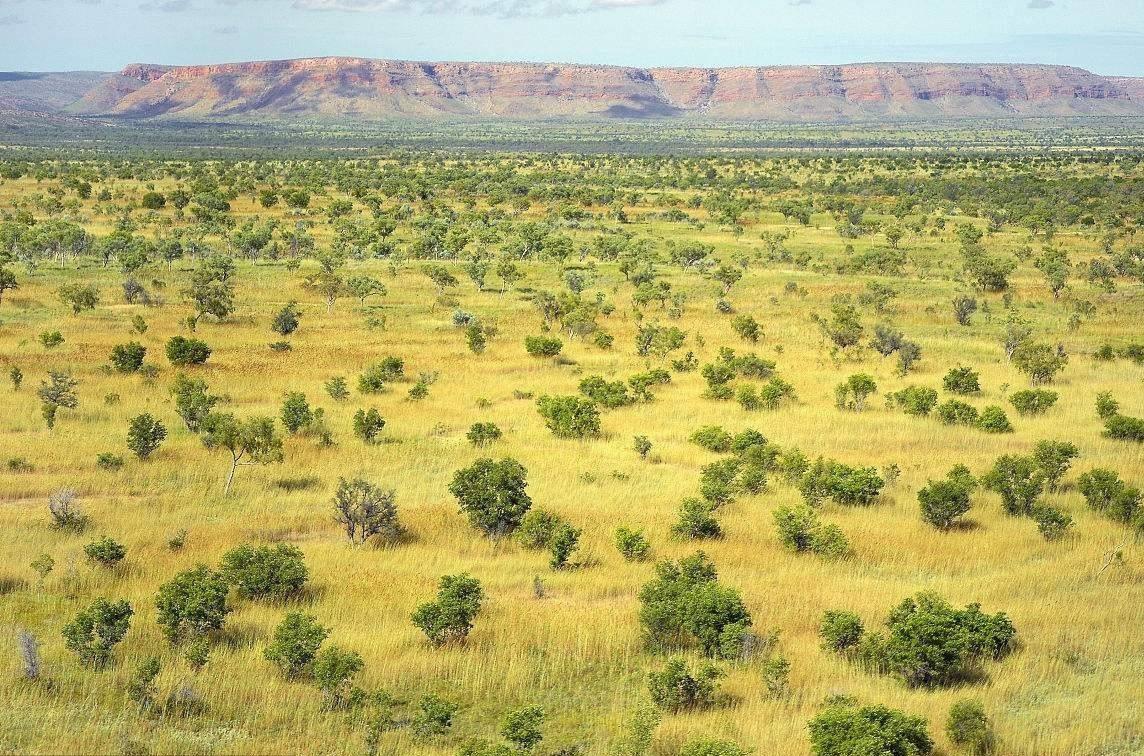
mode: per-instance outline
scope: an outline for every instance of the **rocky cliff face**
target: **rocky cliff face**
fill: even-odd
[[[176,67],[137,64],[107,78],[71,106],[71,112],[132,118],[199,119],[359,119],[449,117],[525,118],[629,118],[703,116],[712,118],[790,121],[839,121],[875,118],[937,118],[995,116],[1107,114],[1144,114],[1144,79],[1104,77],[1073,67],[1030,65],[883,64],[722,68],[632,68],[604,66],[490,63],[431,63],[353,58],[315,58],[309,59]]]

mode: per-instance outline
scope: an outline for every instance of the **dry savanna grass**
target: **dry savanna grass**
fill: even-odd
[[[562,288],[560,264],[523,262],[525,277],[502,295],[495,280],[480,293],[455,264],[457,305],[499,328],[484,354],[473,354],[417,262],[350,261],[348,271],[374,274],[389,288],[367,314],[385,313],[385,327],[371,327],[355,299],[340,299],[331,312],[300,284],[316,263],[239,262],[235,314],[221,323],[205,318],[196,333],[215,350],[205,366],[190,368],[238,415],[278,415],[284,393],[299,390],[325,411],[338,444],[321,449],[308,437],[287,437],[283,463],[239,468],[231,495],[222,495],[228,455],[209,451],[176,417],[168,388],[175,374],[162,349],[191,311],[179,296],[195,261],[149,267],[138,278],[164,282],[162,307],[123,304],[119,271],[90,260],[44,262],[0,303],[0,355],[26,375],[22,389],[0,389],[0,460],[26,458],[32,471],[4,470],[0,500],[0,630],[5,650],[0,659],[0,751],[24,753],[118,752],[144,746],[152,753],[362,753],[365,724],[359,715],[325,711],[314,685],[284,679],[261,656],[268,637],[286,610],[301,607],[332,630],[329,641],[360,653],[366,664],[356,683],[412,702],[430,691],[462,705],[449,736],[416,741],[406,729],[382,735],[381,753],[448,753],[473,736],[495,738],[504,712],[531,703],[545,707],[545,748],[581,745],[587,753],[607,753],[646,694],[646,673],[664,663],[641,643],[637,595],[654,563],[626,563],[615,549],[612,534],[620,524],[647,530],[655,559],[676,559],[702,548],[717,565],[721,581],[740,590],[758,631],[778,632],[777,650],[791,661],[790,697],[767,698],[758,663],[726,664],[725,703],[705,712],[663,716],[653,750],[667,755],[694,736],[732,739],[762,754],[807,754],[807,725],[826,696],[840,693],[923,716],[940,749],[952,751],[943,729],[949,705],[965,696],[982,700],[1006,754],[1127,754],[1144,752],[1144,651],[1141,552],[1130,530],[1089,510],[1074,483],[1079,472],[1108,467],[1130,482],[1144,483],[1144,447],[1103,437],[1093,398],[1109,390],[1129,415],[1144,416],[1144,367],[1127,360],[1096,362],[1096,346],[1140,340],[1144,294],[1138,282],[1105,293],[1079,281],[1058,301],[1028,261],[1014,275],[1011,308],[1032,322],[1039,340],[1063,344],[1071,360],[1052,386],[1061,400],[1042,417],[1018,417],[1006,396],[1029,382],[1006,359],[998,337],[1007,312],[1000,295],[977,295],[987,306],[965,328],[954,323],[950,302],[963,288],[953,227],[904,239],[911,262],[905,277],[843,276],[759,260],[761,232],[789,229],[788,248],[831,264],[846,253],[826,213],[804,228],[766,211],[752,218],[746,234],[662,223],[633,205],[631,230],[657,241],[694,239],[716,244],[717,257],[754,256],[728,299],[762,324],[759,344],[744,343],[714,306],[715,282],[664,263],[661,274],[689,299],[678,322],[652,303],[645,317],[679,326],[702,364],[726,345],[773,359],[798,398],[774,411],[746,412],[736,403],[707,400],[699,373],[676,373],[653,401],[604,412],[602,437],[581,442],[554,438],[527,395],[574,394],[585,375],[620,379],[662,363],[637,356],[631,290],[614,263],[598,262],[584,297],[601,292],[617,309],[599,322],[616,340],[610,351],[567,336],[561,360],[530,358],[521,342],[541,329],[529,292]],[[700,468],[719,458],[687,440],[696,428],[713,423],[734,432],[754,427],[785,448],[900,472],[872,507],[823,506],[822,517],[840,526],[853,544],[853,557],[837,562],[785,551],[774,530],[772,510],[802,498],[776,475],[758,495],[742,495],[718,513],[726,535],[717,541],[681,542],[669,534],[682,498],[695,494]],[[952,688],[912,689],[821,650],[817,630],[824,609],[851,609],[873,628],[902,599],[924,590],[1010,616],[1019,633],[1019,651],[987,668],[987,680]],[[292,542],[304,552],[312,581],[303,599],[286,604],[237,599],[204,669],[195,673],[162,636],[155,620],[157,587],[179,572],[244,543]],[[1005,516],[996,494],[978,489],[967,527],[941,533],[920,520],[916,492],[959,462],[980,474],[1002,453],[1025,453],[1040,439],[1072,440],[1081,452],[1061,491],[1045,497],[1076,520],[1069,536],[1046,542],[1031,520]],[[453,472],[482,456],[513,456],[527,468],[531,499],[584,529],[576,569],[552,571],[546,554],[486,539],[468,525],[446,488]],[[898,289],[891,321],[922,346],[923,359],[907,378],[869,348],[836,354],[810,315],[827,314],[834,294],[859,294],[873,280]],[[983,392],[970,403],[1005,407],[1017,431],[997,436],[884,407],[882,396],[911,383],[941,389],[942,375],[959,364],[979,369]],[[339,477],[360,476],[393,490],[410,539],[394,547],[350,546],[333,519],[331,497]],[[434,649],[410,620],[412,609],[433,596],[439,576],[463,572],[479,578],[489,598],[466,644]],[[84,669],[64,646],[59,630],[78,610],[98,597],[129,599],[135,610],[131,630],[104,670]],[[189,685],[206,703],[198,716],[148,716],[126,698],[125,684],[142,658],[159,655],[161,695]],[[378,395],[330,400],[322,384],[341,375],[354,387],[361,370],[389,354],[404,358],[407,376],[438,373],[426,399],[410,400],[408,379]],[[34,391],[50,370],[67,370],[79,380],[79,408],[61,411],[55,430],[46,430]],[[124,447],[128,420],[145,411],[161,419],[170,435],[152,459],[137,461]],[[92,524],[82,536],[50,528],[48,496],[73,487]],[[836,409],[833,387],[856,371],[873,375],[880,392],[863,413]],[[120,375],[104,368],[114,344],[142,341],[158,376]],[[288,352],[270,351],[272,314],[296,299],[303,315]],[[102,303],[75,316],[55,297],[61,283],[83,280],[100,288]],[[126,545],[127,559],[112,571],[87,562],[82,546],[105,533]],[[24,682],[14,639],[21,628],[40,638],[44,679]],[[382,444],[366,446],[351,431],[353,411],[374,406],[386,420]],[[1054,239],[1079,262],[1097,253],[1095,234],[1067,228]],[[496,422],[505,437],[487,449],[473,449],[464,434],[477,421]],[[1028,241],[1026,231],[1007,227],[985,238],[989,251],[1010,254]],[[0,203],[40,191],[32,179],[0,185]],[[288,217],[285,208],[263,211],[246,195],[234,202],[234,214]],[[96,455],[109,450],[128,459],[118,472],[98,469]],[[1076,329],[1066,327],[1077,298],[1097,305]],[[86,227],[103,235],[114,220],[84,207]],[[56,567],[41,583],[29,566],[42,553],[53,557]],[[631,449],[633,435],[647,435],[655,447],[646,462]],[[36,339],[43,330],[61,330],[65,344],[46,350]],[[128,200],[145,189],[124,179],[115,186]],[[860,307],[867,340],[880,318]],[[146,334],[130,332],[132,315],[146,318]],[[179,530],[188,532],[182,550],[167,547]],[[323,247],[330,232],[320,221],[313,232]]]

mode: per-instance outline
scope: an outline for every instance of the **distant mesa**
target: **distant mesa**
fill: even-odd
[[[530,63],[419,62],[336,57],[191,66],[131,64],[118,73],[0,74],[0,109],[139,120],[206,121],[368,121],[402,119],[694,119],[785,122],[789,123],[926,120],[958,118],[1144,115],[1144,78],[1104,77],[1076,67],[1042,65],[907,63],[716,68],[648,68]]]

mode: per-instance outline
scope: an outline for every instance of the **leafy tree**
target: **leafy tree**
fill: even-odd
[[[203,423],[212,410],[219,398],[208,393],[208,386],[204,380],[191,378],[182,373],[177,373],[171,386],[170,391],[174,399],[176,411],[189,431],[196,433],[200,431]]]
[[[157,691],[154,682],[161,670],[161,666],[158,657],[151,656],[146,658],[140,663],[132,677],[129,681],[127,687],[128,696],[139,705],[142,710],[149,709],[153,703]]]
[[[1042,415],[1057,402],[1058,393],[1043,389],[1032,389],[1015,392],[1009,396],[1010,402],[1021,416]]]
[[[533,503],[527,493],[527,470],[513,458],[505,458],[499,461],[483,457],[469,467],[456,471],[449,487],[450,492],[457,499],[461,512],[467,514],[471,524],[481,530],[489,537],[500,537],[512,533],[519,525]]]
[[[175,642],[199,636],[222,627],[226,616],[231,610],[226,601],[229,588],[226,578],[203,565],[177,574],[173,579],[160,587],[156,605],[158,612],[158,623],[170,641]]]
[[[662,561],[655,566],[656,577],[642,587],[639,596],[641,604],[639,616],[648,644],[658,650],[685,649],[697,646],[707,656],[727,655],[738,656],[742,648],[733,648],[731,642],[738,642],[752,622],[738,591],[719,584],[715,567],[702,551],[678,562]]]
[[[482,447],[487,446],[500,440],[503,434],[499,427],[495,423],[487,422],[477,422],[472,425],[465,436],[472,445]]]
[[[1004,455],[995,460],[993,467],[981,478],[982,486],[1001,495],[1004,510],[1011,515],[1031,515],[1045,484],[1045,475],[1043,470],[1032,456]]]
[[[223,255],[215,253],[202,261],[192,275],[189,284],[182,292],[183,296],[194,308],[195,313],[190,322],[194,328],[204,316],[209,315],[221,321],[231,315],[235,308],[234,302],[235,286],[233,279],[235,268],[234,261]]]
[[[282,440],[275,431],[273,419],[268,417],[253,417],[240,420],[230,413],[212,413],[205,418],[202,424],[202,441],[207,450],[224,449],[230,453],[232,459],[224,488],[224,496],[228,495],[238,466],[243,465],[267,464],[283,461]]]
[[[192,365],[200,365],[206,362],[212,352],[211,348],[204,342],[198,339],[179,336],[173,336],[166,343],[166,354],[170,362],[175,366],[184,367]]]
[[[944,480],[930,481],[918,491],[918,498],[922,516],[925,521],[942,530],[950,528],[958,518],[967,513],[971,507],[970,495],[977,486],[977,482],[963,465],[957,465],[952,469]]]
[[[1010,433],[1014,431],[1013,427],[1002,408],[994,405],[984,407],[977,420],[977,427],[989,433]]]
[[[18,289],[19,285],[16,276],[11,270],[0,264],[0,303],[2,303],[4,293],[8,291]]]
[[[1067,355],[1059,348],[1055,350],[1047,345],[1030,342],[1024,342],[1013,352],[1011,360],[1014,366],[1020,371],[1029,376],[1032,385],[1051,383],[1056,374],[1064,368],[1068,360]]]
[[[78,399],[75,393],[75,388],[79,385],[79,381],[72,378],[70,374],[58,371],[49,371],[49,376],[47,380],[43,381],[37,391],[37,395],[41,402],[41,412],[49,429],[53,429],[59,408],[75,409],[78,405]]]
[[[98,289],[91,285],[74,283],[61,286],[58,291],[58,295],[61,301],[72,309],[73,315],[77,315],[86,310],[94,309],[100,302],[100,295]]]
[[[1071,466],[1073,460],[1077,458],[1080,452],[1076,445],[1070,442],[1042,440],[1035,444],[1032,455],[1041,472],[1048,492],[1056,492],[1060,487],[1060,482]]]
[[[319,270],[305,279],[303,287],[319,294],[323,299],[326,305],[328,313],[333,311],[336,300],[352,293],[341,273],[346,261],[344,253],[329,251],[317,254],[316,258],[319,264]]]
[[[299,311],[295,302],[288,302],[275,316],[272,321],[271,326],[272,331],[282,336],[287,336],[294,333],[299,327],[301,314]]]
[[[993,750],[995,743],[995,737],[983,707],[980,702],[969,699],[960,699],[950,709],[945,728],[947,737],[958,749],[976,756],[984,756]]]
[[[848,540],[837,525],[820,523],[814,509],[806,505],[794,508],[782,506],[778,507],[773,514],[776,529],[781,543],[787,548],[796,552],[810,552],[828,558],[840,558],[846,556],[850,550]]]
[[[342,526],[351,544],[362,544],[376,535],[384,542],[393,542],[399,539],[403,531],[398,518],[394,491],[383,489],[361,478],[346,479],[340,477],[333,501],[336,521]]]
[[[329,634],[329,630],[320,624],[314,616],[297,611],[287,613],[275,629],[272,639],[264,650],[264,658],[277,666],[288,678],[296,678],[308,674],[320,647]]]
[[[979,373],[970,367],[959,367],[950,370],[943,379],[943,386],[946,391],[961,395],[975,394],[980,393]]]
[[[975,298],[965,295],[959,295],[953,301],[953,309],[956,322],[962,326],[967,326],[971,324],[971,318],[973,314],[978,308],[978,304]]]
[[[336,709],[344,707],[348,702],[351,692],[351,680],[364,666],[364,661],[357,652],[348,651],[332,645],[323,649],[316,654],[311,666],[313,680],[323,693],[325,709]]]
[[[559,338],[548,336],[527,336],[524,342],[526,351],[530,356],[537,357],[554,357],[558,355],[562,349],[563,343]]]
[[[813,756],[855,756],[859,754],[875,754],[891,756],[926,756],[933,752],[933,742],[928,733],[925,718],[911,716],[883,706],[860,706],[847,702],[829,705],[808,723]]]
[[[375,443],[379,435],[384,428],[386,422],[377,409],[372,407],[367,410],[358,409],[353,416],[353,427],[355,435],[366,443],[371,444]]]
[[[433,694],[425,694],[418,703],[418,708],[410,724],[411,729],[414,735],[422,738],[443,735],[448,733],[452,725],[454,717],[461,707],[457,704],[446,700]]]
[[[439,646],[452,642],[462,642],[472,629],[475,618],[479,614],[484,598],[484,593],[479,581],[466,574],[443,576],[439,582],[436,601],[420,604],[411,617],[413,624],[423,631],[433,645]]]
[[[541,728],[545,719],[545,711],[540,707],[534,705],[508,712],[502,722],[501,734],[505,739],[515,746],[518,751],[531,752],[543,739]]]
[[[114,346],[110,354],[111,366],[121,373],[132,373],[138,371],[143,364],[147,350],[142,344],[133,341]]]
[[[64,626],[62,631],[67,649],[77,654],[83,663],[95,667],[102,667],[110,661],[115,646],[121,641],[128,631],[133,610],[129,602],[122,600],[112,603],[100,597],[85,609],[79,612],[71,622]]]
[[[836,405],[840,409],[858,412],[862,411],[869,396],[877,391],[877,385],[873,378],[867,374],[853,374],[846,381],[838,385],[835,390]]]
[[[299,392],[288,392],[284,398],[281,411],[281,420],[288,433],[293,435],[310,426],[314,421],[315,416],[304,393]]]
[[[714,705],[719,681],[725,674],[712,664],[704,664],[695,671],[689,670],[684,659],[677,657],[668,660],[663,669],[648,673],[648,686],[652,701],[659,708],[672,713],[709,708]]]
[[[283,599],[298,595],[304,587],[309,575],[302,552],[295,546],[288,544],[278,544],[274,546],[253,546],[245,544],[228,551],[222,557],[219,572],[228,582],[236,587],[240,595],[254,599],[266,598]]]
[[[387,294],[387,290],[383,283],[372,277],[367,275],[355,275],[346,280],[346,287],[349,292],[358,299],[362,307],[364,307],[367,299],[372,296],[383,296]]]
[[[538,409],[547,426],[555,436],[562,438],[581,439],[598,436],[600,432],[599,411],[593,401],[572,396],[550,396],[544,395],[537,400]]]
[[[680,507],[679,519],[672,527],[672,533],[680,539],[694,539],[721,538],[722,530],[717,520],[713,515],[714,505],[703,499],[691,497],[684,499]]]
[[[633,450],[639,454],[640,458],[646,460],[652,448],[652,442],[645,436],[640,435],[633,438]]]
[[[110,537],[105,536],[84,546],[84,552],[88,559],[104,567],[112,568],[118,565],[126,555],[126,550],[124,546]]]
[[[617,549],[627,561],[644,561],[650,553],[651,544],[642,530],[632,530],[624,525],[616,529],[614,539]]]
[[[139,459],[144,460],[149,458],[158,448],[166,437],[167,433],[163,424],[148,413],[143,413],[132,419],[129,425],[127,436],[127,446]]]
[[[853,613],[839,610],[827,610],[824,614],[819,629],[819,634],[824,649],[835,652],[841,652],[846,651],[856,646],[862,638],[864,631],[864,626],[859,616]]]

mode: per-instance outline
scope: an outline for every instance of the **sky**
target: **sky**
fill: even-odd
[[[655,66],[697,66],[770,65],[902,61],[1033,63],[1074,65],[1107,75],[1144,75],[1144,0],[4,0],[0,0],[0,71],[118,70],[128,63],[192,64],[337,55],[418,60],[527,61]]]

